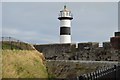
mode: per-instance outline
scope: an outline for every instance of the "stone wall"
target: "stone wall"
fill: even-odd
[[[78,43],[78,50],[82,50],[91,49],[98,48],[99,47],[99,43],[95,42],[89,42],[87,43]]]
[[[69,78],[79,76],[87,73],[94,72],[94,71],[106,68],[108,68],[114,65],[116,65],[119,63],[115,62],[101,61],[86,61],[72,60],[47,60],[47,64],[46,64],[49,75],[51,75],[57,78]]]
[[[106,49],[111,49],[112,47],[113,46],[109,43],[111,42],[103,42],[103,48]]]
[[[43,55],[47,58],[45,59],[52,59],[56,60],[57,59],[62,59],[60,60],[64,59],[68,59],[72,54],[71,53],[75,48],[75,44],[47,44],[43,45],[34,45],[35,48],[39,51],[43,53],[45,54]]]
[[[99,47],[99,43],[95,42],[90,42],[86,43],[78,43],[76,47],[76,44],[48,44],[38,45],[34,45],[35,48],[39,51],[43,53],[47,61],[46,65],[47,67],[48,72],[50,76],[58,78],[62,78],[73,77],[85,74],[90,72],[94,72],[95,71],[103,68],[112,66],[116,64],[116,63],[120,58],[120,51],[112,48],[110,42],[105,42],[103,43],[103,47]]]
[[[78,47],[76,49],[76,44],[48,44],[38,45],[34,45],[35,48],[39,51],[43,53],[46,59],[55,60],[86,60],[101,61],[118,61],[120,57],[120,51],[116,50],[112,48],[110,42],[103,42],[103,47],[99,47],[99,43],[95,42],[90,42],[86,43],[78,43]]]
[[[98,61],[118,61],[120,56],[120,52],[112,49],[96,48],[94,49],[87,50],[77,51],[76,53],[78,61],[79,60],[92,60],[95,61],[93,60]]]

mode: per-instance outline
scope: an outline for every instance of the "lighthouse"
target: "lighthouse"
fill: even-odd
[[[61,10],[58,18],[60,21],[60,43],[71,43],[71,21],[73,18],[71,11],[66,8],[66,5],[65,5],[63,10],[62,11]]]

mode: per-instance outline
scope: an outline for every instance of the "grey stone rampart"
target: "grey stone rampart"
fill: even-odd
[[[78,43],[78,48],[76,48],[76,44],[48,44],[38,45],[34,45],[35,48],[39,51],[43,53],[46,59],[55,60],[91,60],[95,61],[93,60],[98,61],[118,61],[118,60],[120,57],[120,51],[116,50],[115,51],[112,47],[111,49],[111,46],[109,42],[103,42],[103,47],[99,47],[99,43],[95,42],[90,42],[86,43]]]
[[[78,50],[86,50],[94,48],[98,48],[99,47],[99,43],[95,42],[89,42],[87,43],[78,43]]]
[[[48,59],[55,59],[53,60],[58,59],[67,59],[71,56],[71,52],[74,51],[75,53],[74,49],[75,51],[75,44],[46,44],[42,45],[34,45],[37,50],[45,54],[43,55]]]
[[[63,78],[74,77],[82,75],[87,73],[94,72],[94,71],[102,69],[112,67],[110,66],[116,65],[119,63],[117,62],[103,61],[86,61],[72,60],[47,60],[46,66],[47,66],[48,71],[49,75],[53,75],[58,78]]]
[[[89,50],[85,50],[77,51],[76,52],[78,59],[79,60],[92,60],[95,61],[93,60],[98,61],[118,61],[120,58],[120,51],[119,51],[112,49],[104,49],[102,46],[101,48],[97,48]]]
[[[103,42],[103,46],[105,49],[109,49],[112,48],[111,43],[109,42]]]

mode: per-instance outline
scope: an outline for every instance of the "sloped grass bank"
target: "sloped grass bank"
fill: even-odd
[[[11,50],[15,49],[16,50],[35,50],[32,46],[31,44],[26,43],[22,42],[8,41],[3,41],[1,42],[0,40],[0,44],[2,44],[2,49],[5,50],[6,49]]]
[[[42,54],[35,50],[2,50],[2,78],[48,78],[48,76],[46,68],[44,63],[45,61],[43,60],[45,60],[43,55]]]

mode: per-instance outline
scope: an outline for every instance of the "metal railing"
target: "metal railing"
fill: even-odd
[[[119,76],[118,76],[120,73],[120,65],[115,65],[112,67],[106,68],[99,70],[97,70],[97,71],[86,74],[80,75],[82,76],[77,76],[77,77],[73,79],[75,80],[120,80]]]

